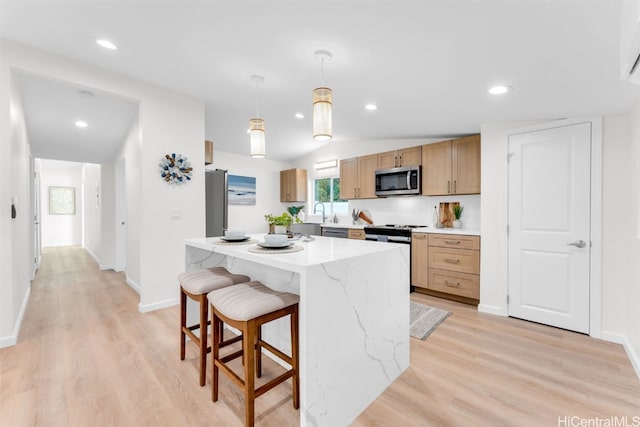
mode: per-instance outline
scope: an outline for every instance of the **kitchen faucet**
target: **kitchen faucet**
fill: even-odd
[[[325,223],[326,221],[326,217],[325,208],[323,203],[318,201],[318,202],[315,203],[314,208],[314,216],[316,213],[317,207],[319,204],[322,208],[322,223]]]

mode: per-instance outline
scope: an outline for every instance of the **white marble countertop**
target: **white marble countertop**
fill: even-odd
[[[441,228],[425,227],[423,228],[416,228],[411,231],[414,233],[421,233],[444,234],[469,235],[477,236],[481,236],[480,230],[475,229],[455,228]]]
[[[206,238],[194,238],[185,240],[186,245],[229,256],[290,271],[303,272],[307,267],[331,262],[344,260],[365,255],[397,250],[399,246],[395,243],[389,243],[352,239],[340,239],[328,237],[314,236],[314,241],[306,242],[302,239],[293,240],[295,244],[304,247],[303,251],[293,253],[273,254],[262,254],[249,252],[248,249],[256,244],[240,245],[219,245],[214,243],[220,240],[216,237]],[[252,234],[251,238],[263,241],[264,234]]]

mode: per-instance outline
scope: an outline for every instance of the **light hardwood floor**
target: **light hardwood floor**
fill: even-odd
[[[214,405],[210,399],[210,372],[205,388],[198,385],[197,353],[194,345],[187,345],[187,360],[179,361],[179,315],[178,306],[145,314],[138,313],[138,295],[124,283],[124,274],[99,270],[92,258],[77,246],[45,250],[16,346],[0,350],[0,426],[243,426],[243,396],[223,375],[220,381],[220,400]],[[426,341],[411,339],[411,367],[356,419],[352,426],[558,426],[558,417],[607,418],[617,416],[640,417],[640,384],[621,346],[581,335],[520,320],[481,314],[473,307],[413,293],[412,300],[454,312]],[[261,426],[298,426],[298,412],[292,409],[289,381],[256,400],[256,423]],[[281,368],[265,358],[263,382],[281,373]]]

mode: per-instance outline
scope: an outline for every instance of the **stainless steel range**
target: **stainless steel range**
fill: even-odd
[[[366,240],[371,240],[388,242],[407,243],[407,244],[411,243],[411,235],[412,229],[417,228],[425,227],[427,226],[413,225],[407,225],[385,224],[386,225],[370,226],[364,227]]]
[[[394,242],[407,244],[411,244],[411,237],[412,229],[425,227],[427,226],[411,225],[401,225],[387,224],[385,225],[364,227],[365,236],[367,240],[381,241],[386,242]],[[410,280],[409,287],[411,292],[413,292],[415,288],[411,284],[411,277]],[[410,255],[410,261],[412,258]]]

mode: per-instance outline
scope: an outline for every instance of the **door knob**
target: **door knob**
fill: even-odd
[[[582,240],[581,240],[574,242],[566,244],[569,245],[574,246],[578,248],[583,248],[586,246],[586,242]]]

